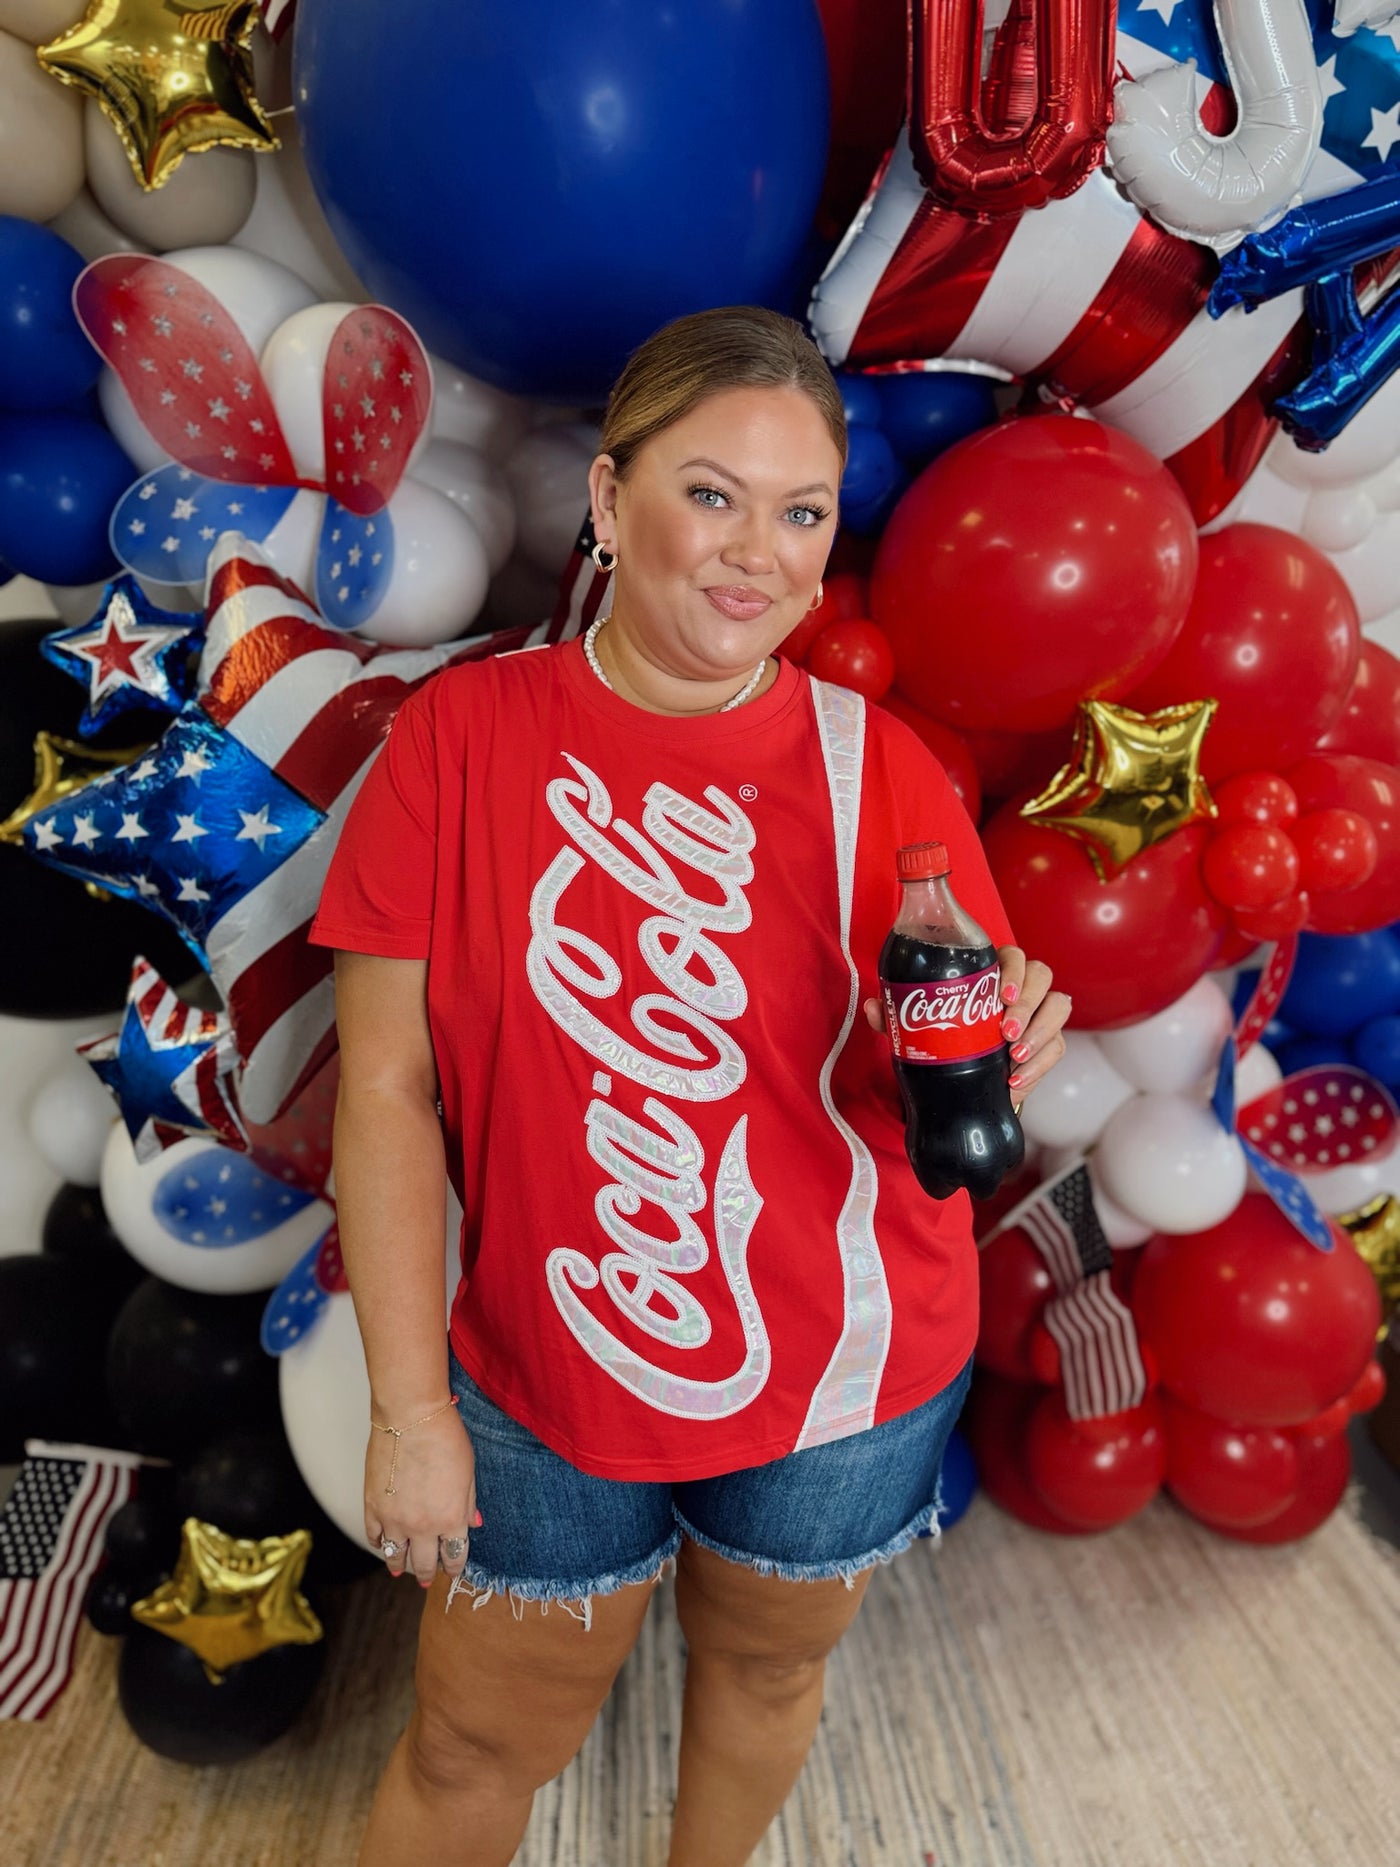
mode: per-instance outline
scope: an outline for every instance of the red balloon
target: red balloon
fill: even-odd
[[[1214,962],[1226,927],[1226,915],[1207,893],[1200,877],[1200,855],[1210,833],[1205,825],[1192,825],[1141,853],[1111,880],[1101,884],[1086,852],[1067,836],[1021,819],[1015,800],[998,811],[983,832],[984,847],[1018,943],[1052,968],[1056,987],[1073,996],[1076,1029],[1110,1028],[1148,1018],[1182,996]]]
[[[1219,952],[1213,964],[1216,969],[1237,965],[1252,954],[1260,943],[1259,937],[1240,931],[1236,922],[1227,931]]]
[[[792,661],[804,663],[812,644],[832,621],[867,615],[869,606],[867,583],[864,577],[853,572],[834,572],[823,578],[823,601],[809,611],[779,646],[779,651]]]
[[[1306,891],[1301,891],[1258,911],[1236,914],[1235,926],[1249,944],[1248,951],[1261,942],[1285,939],[1302,930],[1308,923],[1311,912],[1311,898]]]
[[[1340,1433],[1324,1438],[1299,1437],[1296,1442],[1299,1470],[1299,1486],[1295,1499],[1282,1513],[1263,1524],[1248,1528],[1215,1527],[1232,1539],[1262,1545],[1279,1545],[1299,1539],[1311,1533],[1330,1517],[1345,1493],[1351,1472],[1351,1457],[1347,1435]]]
[[[1385,1371],[1379,1361],[1373,1358],[1366,1365],[1347,1399],[1348,1412],[1352,1416],[1373,1410],[1385,1397],[1387,1386]]]
[[[981,807],[981,788],[977,765],[961,736],[915,707],[896,691],[891,688],[878,703],[911,728],[940,762],[960,800],[974,822],[979,818]]]
[[[1019,734],[960,730],[959,735],[975,762],[984,795],[1002,799],[1022,790],[1038,790],[1065,762],[1072,746],[1069,729],[1062,727],[1043,734]]]
[[[1152,1394],[1138,1406],[1100,1419],[1071,1420],[1063,1390],[1046,1391],[1029,1418],[1023,1465],[1032,1490],[1057,1517],[1088,1531],[1107,1529],[1136,1515],[1157,1495],[1166,1473],[1166,1444],[1159,1400]]]
[[[805,665],[813,677],[855,690],[870,701],[879,701],[889,689],[894,677],[894,657],[888,641],[876,624],[867,619],[855,618],[829,622],[809,648]]]
[[[1339,714],[1317,747],[1318,751],[1350,754],[1400,766],[1400,661],[1378,643],[1363,638],[1355,680]]]
[[[1271,823],[1245,822],[1228,825],[1208,841],[1202,859],[1202,877],[1211,894],[1232,912],[1247,913],[1271,906],[1297,891],[1299,876],[1299,856],[1289,836]]]
[[[1166,468],[1134,440],[1091,421],[1055,414],[1013,419],[958,442],[922,471],[897,505],[880,540],[871,582],[872,612],[894,647],[900,687],[920,708],[960,729],[1040,733],[1070,722],[1080,699],[1124,696],[1161,660],[1183,625],[1195,575],[1198,536],[1185,498]]]
[[[1023,1449],[1027,1419],[1045,1390],[1036,1385],[1010,1380],[979,1368],[961,1423],[972,1449],[982,1488],[997,1505],[1029,1526],[1054,1534],[1072,1536],[1084,1533],[1048,1509],[1028,1484],[1023,1467]]]
[[[1299,1459],[1293,1438],[1276,1428],[1247,1426],[1223,1421],[1168,1399],[1163,1406],[1167,1445],[1166,1485],[1181,1506],[1213,1527],[1249,1528],[1279,1516],[1295,1499],[1299,1482]]]
[[[1369,759],[1349,755],[1319,754],[1292,767],[1286,775],[1296,791],[1303,813],[1335,808],[1350,810],[1369,821],[1378,841],[1378,861],[1370,879],[1358,887],[1314,900],[1308,924],[1316,931],[1334,934],[1373,931],[1400,919],[1400,769]]]
[[[1347,584],[1327,557],[1296,534],[1246,522],[1201,538],[1199,572],[1189,614],[1169,653],[1133,692],[1129,704],[1144,710],[1212,696],[1221,703],[1204,741],[1202,769],[1210,781],[1253,769],[1285,768],[1315,744],[1337,719],[1357,674],[1361,639],[1358,615]]]
[[[833,240],[839,237],[860,205],[881,160],[898,135],[904,105],[907,59],[907,0],[817,0],[826,43],[830,82],[831,139],[817,220],[822,233]]]
[[[1163,1385],[1174,1398],[1215,1417],[1257,1425],[1284,1426],[1305,1422],[1351,1390],[1373,1352],[1380,1307],[1375,1279],[1342,1228],[1333,1225],[1334,1249],[1326,1254],[1305,1241],[1266,1195],[1251,1192],[1229,1218],[1202,1233],[1154,1237],[1144,1249],[1131,1304],[1141,1337],[1151,1345]]]
[[[1297,796],[1284,779],[1275,772],[1253,771],[1238,774],[1211,788],[1221,826],[1239,823],[1271,824],[1285,826],[1295,821],[1298,815]]]
[[[1369,822],[1357,812],[1335,807],[1310,812],[1302,816],[1290,832],[1297,851],[1300,878],[1304,888],[1316,895],[1354,890],[1372,877],[1379,859],[1379,842]]]
[[[980,1249],[980,1320],[976,1354],[979,1364],[1011,1379],[1030,1380],[1035,1373],[1030,1357],[1030,1339],[1033,1328],[1056,1289],[1042,1253],[1019,1226],[1011,1226]]]

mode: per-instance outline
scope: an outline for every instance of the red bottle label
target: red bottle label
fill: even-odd
[[[1004,1041],[1001,1030],[1000,967],[995,965],[983,971],[944,981],[915,984],[881,981],[886,1027],[895,1056],[905,1063],[936,1064],[967,1060],[996,1051]]]

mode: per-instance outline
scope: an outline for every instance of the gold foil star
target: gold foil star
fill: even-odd
[[[259,18],[258,0],[230,0],[201,8],[174,0],[91,0],[82,19],[36,51],[40,63],[51,75],[95,98],[114,127],[140,181],[148,191],[162,187],[186,154],[219,144],[271,151],[281,146],[256,97],[250,42]]]
[[[1339,1222],[1349,1233],[1356,1248],[1375,1276],[1381,1298],[1382,1318],[1377,1340],[1385,1340],[1392,1316],[1400,1306],[1400,1200],[1393,1195],[1382,1195],[1356,1211],[1340,1216]]]
[[[1023,805],[1020,815],[1081,841],[1103,882],[1146,849],[1192,823],[1216,816],[1215,806],[1199,768],[1203,739],[1219,702],[1209,699],[1144,713],[1097,700],[1082,701],[1071,757],[1040,794]]]
[[[41,730],[34,739],[35,778],[32,792],[0,822],[0,842],[22,844],[22,831],[30,819],[102,775],[135,761],[152,742],[106,751]]]
[[[229,1668],[285,1643],[310,1644],[322,1638],[322,1625],[298,1588],[313,1541],[307,1529],[255,1541],[230,1537],[216,1527],[191,1516],[182,1525],[180,1552],[173,1575],[150,1595],[132,1604],[131,1613],[138,1621],[187,1645],[199,1656],[212,1683]]]

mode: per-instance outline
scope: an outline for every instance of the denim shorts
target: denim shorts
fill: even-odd
[[[447,1606],[462,1588],[479,1608],[497,1593],[507,1596],[518,1619],[526,1601],[555,1602],[590,1627],[592,1597],[660,1578],[684,1537],[763,1575],[794,1581],[842,1578],[849,1589],[857,1572],[890,1560],[920,1536],[937,1538],[943,1456],[972,1379],[972,1358],[952,1382],[917,1408],[863,1431],[719,1476],[678,1483],[606,1479],[583,1473],[502,1410],[475,1383],[449,1347],[450,1383],[475,1451],[477,1502],[485,1523],[471,1532],[466,1567],[449,1592]]]

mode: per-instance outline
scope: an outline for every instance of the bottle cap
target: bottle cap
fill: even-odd
[[[940,842],[931,841],[901,847],[895,856],[898,879],[902,882],[925,880],[945,876],[950,872],[951,864],[946,846]]]

